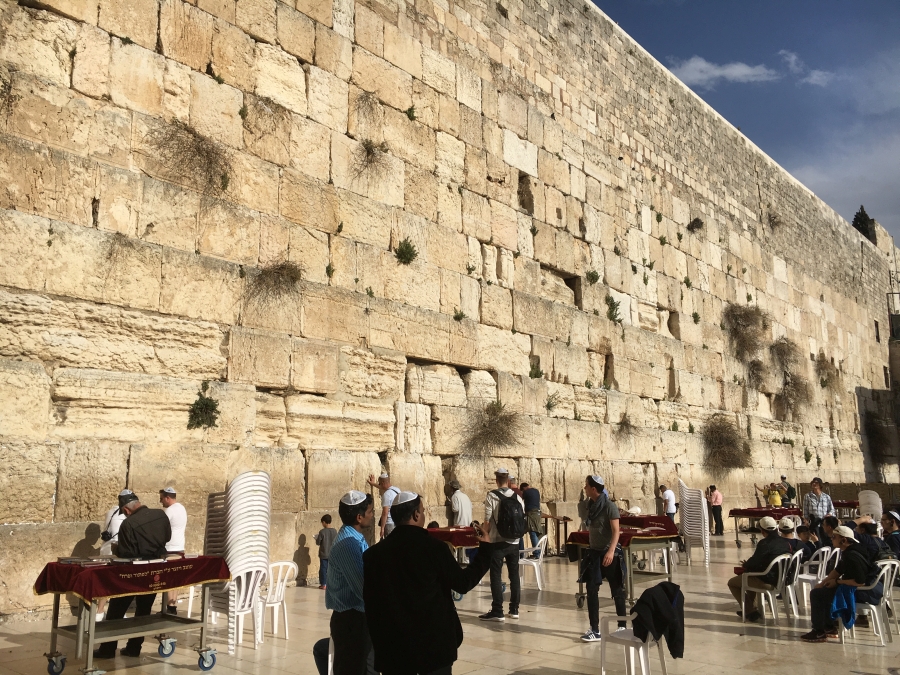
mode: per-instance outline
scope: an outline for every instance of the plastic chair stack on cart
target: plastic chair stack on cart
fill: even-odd
[[[679,503],[680,521],[679,530],[685,544],[688,562],[691,563],[691,546],[695,544],[703,547],[705,564],[709,566],[710,550],[709,515],[705,496],[702,490],[689,488],[684,482],[679,479]]]
[[[877,524],[879,522],[883,512],[883,505],[881,497],[877,492],[870,490],[863,490],[858,493],[859,506],[858,511],[858,515],[870,515]]]
[[[271,498],[271,482],[266,472],[246,472],[235,478],[224,492],[209,496],[205,546],[206,555],[222,555],[228,564],[233,581],[211,590],[210,611],[228,615],[228,653],[233,655],[235,646],[242,641],[243,619],[246,614],[251,614],[254,630],[254,646],[262,641],[262,622],[261,607],[258,601],[260,588],[265,581],[269,570],[269,553]]]

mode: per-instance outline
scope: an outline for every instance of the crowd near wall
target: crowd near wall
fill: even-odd
[[[335,0],[0,0],[0,466],[0,618],[47,607],[30,586],[47,559],[98,548],[103,515],[126,484],[152,504],[160,487],[174,485],[189,513],[188,550],[201,549],[205,497],[244,469],[265,469],[274,476],[273,559],[296,559],[307,579],[318,571],[313,536],[342,493],[386,469],[396,485],[422,493],[431,516],[445,523],[443,484],[455,477],[478,505],[499,464],[540,489],[547,512],[573,515],[586,474],[600,473],[621,505],[655,511],[654,486],[681,478],[695,488],[718,482],[729,506],[752,503],[753,484],[787,474],[795,484],[820,474],[833,483],[898,478],[896,460],[875,462],[863,431],[869,417],[892,447],[887,302],[894,265],[894,244],[882,229],[875,246],[749,142],[590,4],[569,1]],[[473,410],[498,399],[519,421],[515,443],[489,457],[468,453],[464,428]],[[714,474],[705,464],[703,425],[717,411],[733,420],[751,453],[752,467]],[[760,307],[770,318],[755,380],[736,356],[722,316],[729,305]],[[809,381],[810,402],[791,411],[777,405],[784,383],[767,347],[781,336],[793,341],[801,357],[793,374]],[[189,411],[203,385],[220,410],[216,427],[188,429]],[[814,363],[819,356],[833,366],[827,379]]]

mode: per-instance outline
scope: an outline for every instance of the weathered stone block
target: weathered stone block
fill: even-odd
[[[59,446],[55,443],[41,443],[19,439],[0,439],[0,460],[5,468],[0,477],[0,522],[9,523],[41,522],[48,523],[53,522],[59,455]]]
[[[128,38],[138,45],[150,50],[155,49],[157,41],[159,5],[159,0],[100,0],[98,26],[104,30],[116,36]]]
[[[340,356],[340,351],[338,346],[319,341],[294,338],[292,343],[291,364],[291,387],[302,392],[325,393],[332,393],[338,391],[340,372],[339,362]]]
[[[256,56],[255,43],[251,37],[230,22],[233,18],[225,21],[215,20],[212,38],[211,51],[213,70],[229,84],[245,91],[252,91],[255,85],[255,62]]]
[[[256,405],[252,442],[254,447],[280,447],[286,444],[286,409],[283,397],[258,391],[255,397]]]
[[[421,454],[430,454],[432,450],[431,431],[431,406],[398,401],[395,405],[397,422],[396,433],[396,449],[401,452],[407,452]]]
[[[199,227],[198,249],[202,253],[249,265],[256,264],[259,255],[260,217],[255,211],[237,206],[225,201],[216,201],[211,203],[200,212]]]
[[[237,148],[243,147],[243,130],[239,112],[243,105],[243,97],[240,91],[227,85],[219,84],[212,78],[204,74],[193,72],[191,76],[191,124],[200,134]]]
[[[465,388],[457,370],[453,366],[437,365],[408,365],[406,375],[406,400],[413,403],[442,405],[443,406],[464,406],[466,402]]]
[[[130,444],[92,440],[62,442],[59,463],[59,480],[55,502],[55,520],[60,521],[83,521],[90,520],[101,521],[111,504],[115,504],[115,496],[127,483],[130,453]],[[158,499],[156,491],[151,494],[140,495],[151,508]]]
[[[410,75],[380,58],[361,48],[355,48],[353,52],[353,63],[352,82],[364,90],[374,92],[379,99],[392,107],[401,110],[407,110],[412,104],[412,79]]]
[[[422,79],[422,44],[396,26],[390,23],[384,23],[384,58],[394,65],[418,79]]]
[[[435,154],[436,164],[436,174],[440,179],[461,184],[465,182],[465,144],[452,136],[443,132],[438,132],[436,138],[436,150]]]
[[[213,29],[213,16],[179,0],[162,0],[159,19],[160,21],[159,32],[163,55],[185,64],[198,71],[204,70],[210,61]]]
[[[531,342],[529,337],[521,334],[514,334],[509,331],[485,325],[478,325],[476,329],[477,339],[477,356],[476,361],[480,369],[500,370],[516,374],[527,374],[530,369],[529,357],[531,349]]]
[[[276,0],[240,0],[236,5],[236,11],[235,15],[236,25],[258,41],[270,44],[276,42]]]
[[[256,44],[255,80],[255,92],[258,96],[268,98],[294,112],[303,115],[307,114],[306,84],[305,73],[295,58],[275,47],[263,44]]]
[[[483,285],[481,289],[481,301],[480,314],[482,323],[502,329],[511,330],[513,323],[513,305],[511,292],[507,289],[494,285]]]
[[[309,289],[303,296],[301,317],[302,335],[309,338],[337,341],[356,345],[369,334],[370,315],[366,314],[365,310],[368,304],[359,294],[348,292],[333,288],[326,288]],[[391,347],[384,344],[377,345],[373,338],[372,345]]]
[[[315,22],[303,14],[293,9],[293,3],[287,4],[278,1],[277,6],[277,42],[284,50],[308,63],[313,61],[315,50]]]
[[[379,452],[394,448],[394,430],[395,420],[393,406],[330,400],[315,396],[302,394],[286,396],[288,436],[304,450],[340,449],[361,452]]]
[[[392,484],[397,486],[404,490],[410,490],[419,494],[425,504],[432,508],[441,506],[445,503],[444,490],[444,483],[441,465],[441,458],[437,456],[401,453],[389,453],[387,462]]]
[[[366,480],[369,475],[379,475],[382,469],[378,456],[373,452],[351,452],[340,450],[313,450],[307,454],[307,480],[309,488],[307,499],[309,508],[314,509],[318,508],[336,510],[340,499],[349,489],[368,490]]]
[[[112,48],[109,68],[110,96],[113,104],[155,116],[162,116],[163,105],[165,58],[136,44],[124,44],[115,37],[112,41]]]
[[[159,302],[160,312],[230,324],[236,323],[241,304],[241,296],[243,285],[238,266],[204,256],[164,248],[162,262],[162,285]]]
[[[353,51],[352,41],[325,27],[320,23],[316,24],[316,41],[315,64],[327,70],[343,80],[349,79],[352,73]]]
[[[498,400],[497,387],[497,382],[491,372],[479,370],[473,370],[463,375],[463,381],[465,386],[466,394],[469,406],[482,406],[494,402]]]
[[[368,350],[350,347],[342,347],[340,353],[340,394],[358,399],[392,402],[402,399],[406,370],[406,360],[403,355],[378,349]]]
[[[50,381],[41,363],[0,358],[0,436],[43,440],[47,435],[50,418]]]
[[[345,133],[347,129],[348,117],[348,105],[349,85],[327,71],[313,66],[308,66],[308,96],[309,116],[316,121],[337,132]]]
[[[333,11],[333,4],[332,0],[297,0],[296,4],[296,8],[319,23],[331,28],[333,19],[332,15]]]
[[[290,381],[291,365],[291,338],[286,335],[236,327],[232,327],[230,333],[229,356],[229,382],[241,382],[264,386],[287,387]]]
[[[93,97],[101,97],[109,94],[109,70],[111,54],[111,43],[109,35],[100,29],[87,25],[82,25],[79,32],[72,72],[72,88]],[[93,2],[95,11],[94,20],[96,20],[96,2]]]
[[[528,141],[520,139],[517,135],[506,128],[503,138],[503,158],[505,162],[518,169],[532,176],[538,177],[538,166],[537,147]]]

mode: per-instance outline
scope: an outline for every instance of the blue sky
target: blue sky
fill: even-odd
[[[775,160],[850,221],[861,203],[900,243],[900,0],[594,0],[595,4],[648,51]]]

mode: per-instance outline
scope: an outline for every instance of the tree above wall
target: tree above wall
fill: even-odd
[[[875,220],[869,217],[862,204],[852,220],[852,226],[860,232],[864,236],[874,244],[877,244],[875,228]]]

